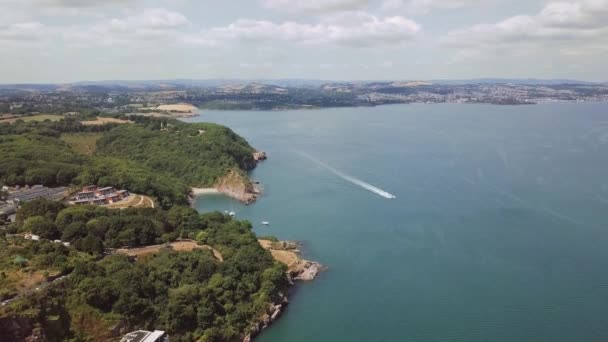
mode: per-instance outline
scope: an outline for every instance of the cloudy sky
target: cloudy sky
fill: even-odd
[[[526,78],[568,78],[608,81],[608,0],[236,0],[0,0],[0,83],[45,82],[65,82],[87,80],[246,78],[293,78],[351,80],[409,79],[453,79],[491,77]]]

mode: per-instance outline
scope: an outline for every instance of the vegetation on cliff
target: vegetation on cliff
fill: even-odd
[[[45,227],[61,233],[62,237],[73,242],[70,247],[43,241],[24,241],[3,237],[0,241],[6,251],[0,254],[0,264],[7,265],[19,272],[45,261],[70,273],[68,277],[52,282],[43,289],[21,297],[1,310],[0,320],[29,320],[31,326],[40,326],[40,333],[49,341],[102,341],[118,337],[127,330],[143,328],[167,330],[174,341],[233,341],[241,337],[266,311],[271,303],[280,301],[289,285],[285,266],[273,260],[272,256],[259,245],[250,223],[234,220],[227,215],[216,213],[200,215],[188,207],[175,207],[170,210],[154,209],[131,209],[123,211],[89,207],[60,209],[42,201],[24,208],[19,214],[19,221],[13,229],[22,230],[33,219],[46,222]],[[224,261],[216,260],[209,249],[197,249],[187,252],[165,250],[151,256],[135,259],[122,255],[107,256],[100,260],[78,256],[85,252],[90,255],[100,255],[100,248],[123,245],[134,246],[155,242],[175,240],[179,237],[194,237],[220,251]],[[31,266],[12,262],[17,251],[25,257],[30,257]],[[2,338],[14,338],[14,334]]]
[[[18,122],[11,124],[0,124],[0,184],[13,185],[26,185],[41,184],[49,186],[94,184],[120,187],[138,193],[155,197],[163,208],[169,208],[175,204],[186,204],[190,187],[213,187],[218,180],[233,171],[243,175],[255,166],[253,155],[254,149],[243,139],[227,128],[219,125],[205,123],[189,124],[174,120],[136,117],[133,124],[121,124],[111,123],[94,126],[87,126],[72,118],[54,122]],[[85,154],[82,147],[73,145],[79,141],[86,143]],[[78,139],[72,138],[78,132]]]

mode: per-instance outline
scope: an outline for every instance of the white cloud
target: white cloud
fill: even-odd
[[[24,22],[20,23],[11,24],[3,28],[0,28],[0,40],[7,41],[35,41],[41,39],[45,32],[45,26],[38,22]]]
[[[380,9],[386,12],[396,12],[414,14],[418,14],[430,12],[431,10],[438,9],[444,10],[453,9],[469,6],[482,3],[488,0],[385,0]]]
[[[608,43],[608,0],[584,0],[576,2],[549,2],[537,15],[525,15],[515,16],[493,24],[480,24],[466,29],[451,31],[442,41],[451,46],[477,49],[482,48],[496,48],[533,43],[537,46],[550,45],[561,45],[565,44],[582,45],[586,43],[603,44]]]
[[[329,17],[317,24],[311,24],[292,22],[275,23],[270,21],[248,20],[239,20],[225,27],[217,27],[186,38],[188,42],[196,44],[211,45],[229,41],[244,42],[287,42],[301,44],[325,44],[356,47],[365,47],[390,44],[398,44],[412,39],[421,29],[417,23],[408,19],[398,16],[381,18],[363,12],[352,15]]]
[[[64,38],[69,42],[71,46],[88,46],[92,44],[96,44],[108,46],[116,44],[129,44],[135,47],[143,45],[154,45],[160,40],[175,40],[180,34],[182,28],[188,27],[191,23],[185,16],[180,13],[166,10],[161,8],[147,9],[137,14],[123,18],[116,18],[100,22],[89,27],[72,27],[64,31]]]
[[[124,5],[126,3],[133,2],[133,0],[0,0],[0,5],[15,5],[13,4],[36,6],[45,6],[68,7],[99,7],[107,5],[116,4],[120,4]]]
[[[190,24],[189,20],[181,13],[169,11],[161,8],[156,8],[152,9],[147,9],[140,13],[123,19],[114,19],[110,21],[110,26],[117,29],[125,29],[129,30],[138,29],[168,29],[182,27]]]
[[[371,2],[368,0],[261,0],[262,4],[267,8],[290,12],[323,12],[346,11],[361,9],[367,6]]]

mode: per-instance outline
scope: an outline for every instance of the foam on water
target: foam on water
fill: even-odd
[[[388,199],[394,199],[397,197],[390,193],[372,185],[363,181],[346,174],[332,167],[308,154],[302,151],[298,151],[299,154],[315,163],[316,164],[323,167],[333,173],[339,177],[360,187],[364,189]]]

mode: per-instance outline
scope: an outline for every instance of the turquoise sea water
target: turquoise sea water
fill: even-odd
[[[191,121],[208,121],[228,125],[257,148],[268,152],[269,158],[250,175],[263,183],[265,195],[255,204],[247,207],[221,196],[202,196],[195,204],[200,211],[235,209],[239,218],[252,221],[258,234],[303,242],[304,256],[330,266],[316,281],[297,286],[285,315],[257,340],[263,342],[294,341],[406,341],[419,342],[608,341],[608,104],[557,104],[526,106],[457,105],[408,105],[304,111],[242,112],[205,111]],[[353,177],[397,196],[396,200],[384,198],[341,176]],[[272,223],[267,228],[260,224],[263,219]]]

